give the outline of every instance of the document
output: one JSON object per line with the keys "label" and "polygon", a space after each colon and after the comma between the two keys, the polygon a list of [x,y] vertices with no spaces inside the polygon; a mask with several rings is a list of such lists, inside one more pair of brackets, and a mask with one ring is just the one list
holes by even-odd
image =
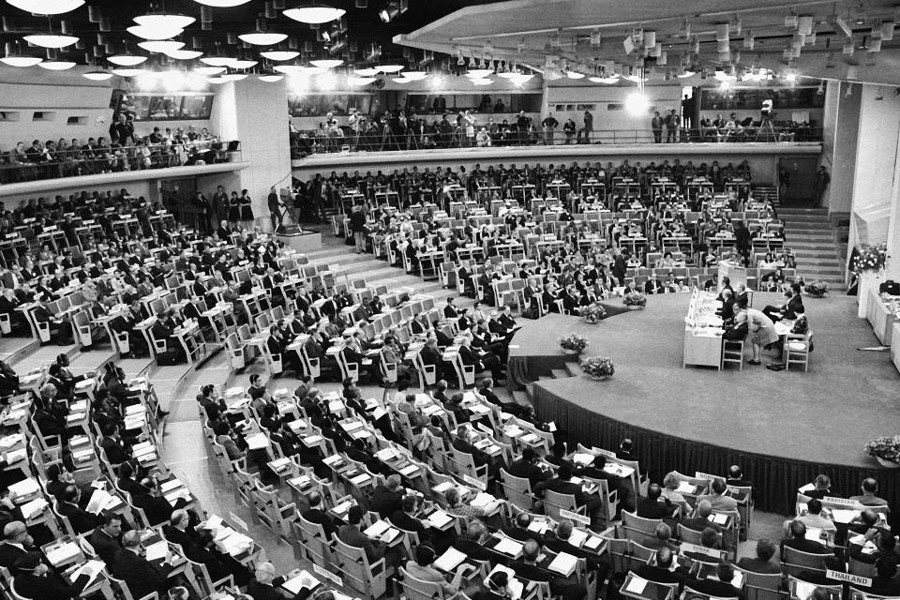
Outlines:
{"label": "document", "polygon": [[304,570],[300,572],[297,576],[285,582],[281,587],[292,595],[296,596],[303,589],[311,590],[322,584],[320,581]]}
{"label": "document", "polygon": [[428,516],[427,522],[430,527],[437,529],[442,529],[449,524],[453,522],[454,518],[452,516],[441,510],[437,510]]}
{"label": "document", "polygon": [[433,565],[438,569],[447,572],[453,572],[462,562],[466,560],[467,556],[451,546],[438,558],[434,561]]}
{"label": "document", "polygon": [[561,551],[553,560],[548,567],[549,570],[559,573],[566,577],[571,576],[577,566],[577,557]]}
{"label": "document", "polygon": [[167,560],[169,548],[168,547],[168,543],[164,540],[145,547],[145,557],[147,561]]}
{"label": "document", "polygon": [[85,510],[90,513],[97,515],[101,512],[113,496],[104,490],[99,489],[95,489],[90,498]]}
{"label": "document", "polygon": [[523,544],[507,538],[502,538],[496,545],[494,549],[498,552],[509,555],[517,558],[521,553],[523,549]]}
{"label": "document", "polygon": [[106,565],[102,560],[90,560],[71,574],[71,580],[74,581],[82,575],[88,575],[89,579],[86,588],[90,587],[97,578]]}
{"label": "document", "polygon": [[646,587],[648,582],[647,580],[639,577],[633,576],[624,590],[628,592],[639,595],[642,594]]}

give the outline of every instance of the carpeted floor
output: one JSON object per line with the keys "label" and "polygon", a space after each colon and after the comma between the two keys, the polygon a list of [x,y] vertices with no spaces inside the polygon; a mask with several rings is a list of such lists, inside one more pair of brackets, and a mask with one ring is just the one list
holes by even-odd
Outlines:
{"label": "carpeted floor", "polygon": [[[596,382],[582,376],[542,381],[538,384],[554,394],[616,420],[676,436],[742,451],[818,463],[874,468],[875,462],[863,452],[864,443],[878,435],[896,435],[900,416],[900,376],[885,353],[857,351],[859,347],[879,345],[866,320],[856,318],[855,298],[843,296],[804,300],[816,341],[808,373],[798,370],[775,372],[745,363],[742,372],[733,367],[725,371],[703,368],[682,368],[683,322],[690,296],[686,294],[651,296],[646,309],[616,316],[591,326],[574,317],[551,315],[526,324],[516,337],[510,357],[526,357],[530,365],[548,356],[561,354],[556,339],[575,330],[588,337],[591,343],[583,356],[603,354],[613,359],[617,373],[610,381]],[[753,306],[760,308],[780,300],[777,295],[756,293]]]}

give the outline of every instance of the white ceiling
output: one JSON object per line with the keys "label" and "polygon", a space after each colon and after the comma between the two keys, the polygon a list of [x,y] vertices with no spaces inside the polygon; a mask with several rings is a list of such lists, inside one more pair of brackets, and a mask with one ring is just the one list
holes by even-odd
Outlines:
{"label": "white ceiling", "polygon": [[[636,65],[642,49],[627,55],[622,41],[634,31],[653,31],[667,56],[666,66],[656,66],[653,58],[645,60],[651,78],[664,78],[666,70],[676,75],[682,63],[708,68],[735,66],[738,71],[760,66],[779,72],[792,71],[803,77],[846,79],[900,86],[900,25],[891,41],[880,39],[882,21],[900,20],[900,10],[894,8],[896,0],[875,0],[864,2],[810,0],[791,4],[778,0],[515,0],[466,7],[408,34],[394,37],[397,44],[469,57],[502,60],[543,69],[548,59],[565,58],[570,69],[590,72],[601,67],[618,71]],[[803,46],[799,57],[789,62],[782,55],[797,30],[784,22],[792,16],[813,16],[816,43]],[[730,22],[731,60],[723,62],[718,52],[716,25]],[[849,39],[835,23],[836,16],[853,31]],[[856,49],[851,56],[841,52],[848,42]],[[881,42],[881,51],[870,53],[873,43]],[[601,42],[591,44],[591,33],[599,34]],[[754,48],[748,49],[744,38],[753,37]],[[690,38],[686,37],[686,23],[690,28]],[[699,41],[699,54],[693,53]]]}

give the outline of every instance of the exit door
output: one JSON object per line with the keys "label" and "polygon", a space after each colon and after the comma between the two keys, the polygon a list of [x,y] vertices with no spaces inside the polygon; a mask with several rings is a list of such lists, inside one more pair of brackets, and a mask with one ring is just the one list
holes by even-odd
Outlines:
{"label": "exit door", "polygon": [[780,204],[798,206],[814,206],[816,202],[814,188],[815,177],[818,161],[816,157],[785,157],[779,159],[778,178]]}

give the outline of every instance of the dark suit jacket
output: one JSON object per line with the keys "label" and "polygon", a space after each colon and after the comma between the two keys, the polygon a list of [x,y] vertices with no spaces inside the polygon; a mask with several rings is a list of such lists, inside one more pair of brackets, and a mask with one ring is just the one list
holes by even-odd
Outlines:
{"label": "dark suit jacket", "polygon": [[16,561],[26,553],[26,551],[10,544],[4,542],[0,544],[0,566],[7,568],[12,572]]}
{"label": "dark suit jacket", "polygon": [[453,547],[465,554],[471,559],[479,561],[486,561],[491,560],[495,557],[489,550],[482,545],[474,541],[461,538],[459,538],[452,543]]}
{"label": "dark suit jacket", "polygon": [[123,445],[119,441],[109,438],[104,437],[101,443],[101,446],[106,453],[107,458],[111,464],[116,465],[126,461],[129,457],[125,451]]}
{"label": "dark suit jacket", "polygon": [[88,575],[82,575],[75,581],[73,585],[69,585],[52,574],[41,578],[31,573],[21,573],[15,577],[14,584],[17,594],[25,598],[37,600],[69,600],[77,597],[87,584],[89,580]]}
{"label": "dark suit jacket", "polygon": [[675,508],[669,502],[660,502],[654,499],[644,497],[640,499],[637,508],[637,513],[639,517],[651,519],[659,519],[671,517]]}
{"label": "dark suit jacket", "polygon": [[769,574],[781,573],[781,568],[779,564],[769,561],[763,561],[757,558],[746,557],[739,560],[736,566],[744,570],[756,573]]}
{"label": "dark suit jacket", "polygon": [[[156,526],[170,519],[174,509],[165,498],[147,493],[131,497],[135,507],[140,508],[144,511],[151,526]],[[186,502],[183,498],[179,498],[175,504],[177,509],[183,506]]]}
{"label": "dark suit jacket", "polygon": [[550,474],[545,472],[535,464],[519,459],[512,463],[507,470],[512,476],[523,478],[528,478],[533,487],[538,482],[550,478]]}
{"label": "dark suit jacket", "polygon": [[179,545],[182,549],[186,556],[193,560],[198,550],[197,543],[191,534],[187,530],[183,531],[171,525],[165,525],[163,528],[163,533],[167,541]]}
{"label": "dark suit jacket", "polygon": [[382,518],[387,518],[392,515],[396,511],[401,510],[403,494],[399,492],[392,492],[382,485],[378,485],[373,492],[370,504],[370,510],[377,511]]}
{"label": "dark suit jacket", "polygon": [[385,548],[383,544],[375,545],[371,539],[363,533],[357,526],[348,525],[344,525],[339,528],[338,536],[341,541],[350,546],[364,549],[367,557],[370,562],[379,560],[385,554]]}
{"label": "dark suit jacket", "polygon": [[691,580],[685,585],[699,592],[720,598],[742,598],[741,592],[729,583],[725,583],[717,580],[706,579],[704,580]]}
{"label": "dark suit jacket", "polygon": [[417,533],[420,542],[427,541],[430,536],[424,525],[417,519],[409,515],[402,510],[396,510],[390,517],[390,522],[396,527],[402,530]]}
{"label": "dark suit jacket", "polygon": [[674,583],[683,584],[683,579],[675,573],[663,568],[653,565],[648,565],[644,564],[637,570],[636,575],[653,582],[670,584]]}
{"label": "dark suit jacket", "polygon": [[165,591],[167,578],[165,572],[148,561],[129,550],[123,550],[116,556],[114,571],[115,575],[126,582],[134,598],[140,598],[158,590],[162,595]]}
{"label": "dark suit jacket", "polygon": [[589,569],[600,569],[606,567],[607,563],[603,562],[595,553],[587,552],[570,544],[567,540],[562,540],[558,538],[549,538],[544,542],[546,547],[555,552],[564,552],[579,558],[584,558]]}
{"label": "dark suit jacket", "polygon": [[302,513],[303,518],[312,523],[322,525],[326,537],[326,541],[330,540],[331,537],[337,530],[333,521],[324,510],[313,508]]}
{"label": "dark suit jacket", "polygon": [[832,554],[832,551],[822,544],[805,538],[797,539],[792,538],[782,541],[782,547],[789,547],[804,552],[815,554]]}
{"label": "dark suit jacket", "polygon": [[99,526],[94,531],[89,540],[98,556],[111,568],[113,568],[115,559],[118,553],[123,549],[119,539],[112,538],[103,531]]}
{"label": "dark suit jacket", "polygon": [[59,505],[59,513],[67,518],[76,534],[85,533],[93,529],[101,524],[102,519],[95,515],[91,514],[77,506],[69,503],[63,503]]}
{"label": "dark suit jacket", "polygon": [[507,527],[502,529],[505,534],[511,538],[524,543],[530,539],[535,541],[542,547],[545,543],[544,537],[535,532],[519,527]]}

